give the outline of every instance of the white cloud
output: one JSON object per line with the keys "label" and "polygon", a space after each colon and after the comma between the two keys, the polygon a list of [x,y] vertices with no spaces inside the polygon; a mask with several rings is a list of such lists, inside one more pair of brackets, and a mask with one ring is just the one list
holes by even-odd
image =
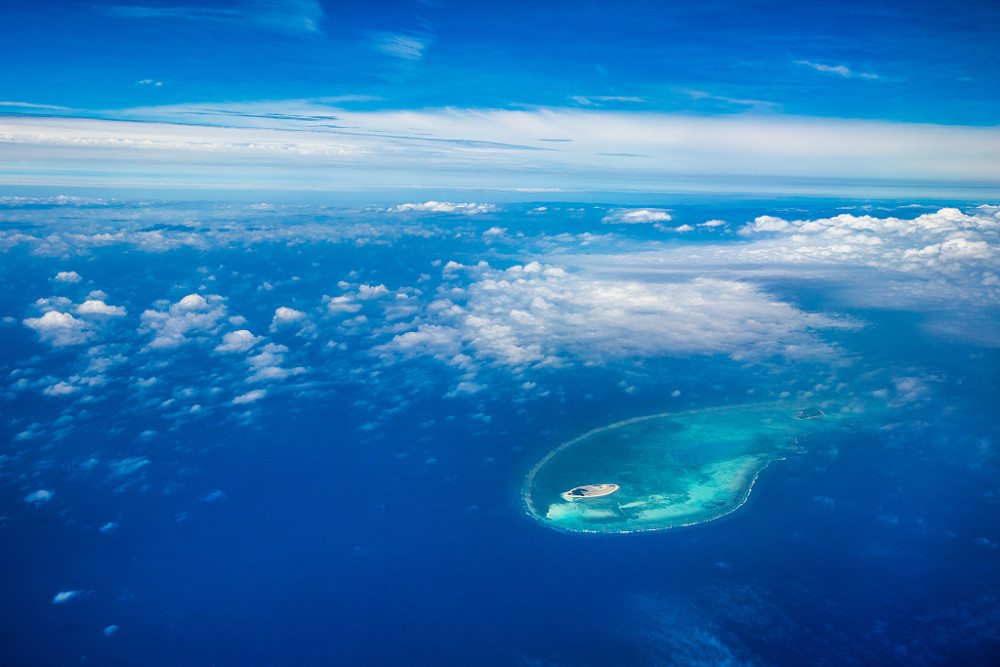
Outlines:
{"label": "white cloud", "polygon": [[369,35],[375,49],[393,57],[405,60],[417,60],[421,59],[432,40],[428,35],[417,36],[398,33],[373,31]]}
{"label": "white cloud", "polygon": [[401,333],[379,348],[383,352],[412,356],[417,354],[428,355],[457,366],[474,369],[481,362],[510,367],[555,366],[570,363],[602,364],[624,359],[693,354],[725,354],[735,358],[759,358],[779,355],[808,357],[829,354],[830,350],[810,333],[812,329],[841,325],[832,319],[807,313],[774,299],[750,284],[735,281],[700,278],[686,282],[659,282],[572,275],[558,268],[531,264],[500,271],[490,269],[463,291],[464,306],[453,303],[431,304],[427,312],[437,316],[424,318],[412,331]]}
{"label": "white cloud", "polygon": [[205,297],[198,294],[189,294],[178,301],[175,307],[178,312],[194,312],[203,311],[208,308],[208,302]]}
{"label": "white cloud", "polygon": [[71,590],[67,591],[60,591],[52,598],[52,604],[61,604],[82,595],[83,591],[75,590]]}
{"label": "white cloud", "polygon": [[79,315],[104,317],[108,318],[117,317],[121,317],[126,315],[126,308],[119,306],[111,306],[107,304],[102,300],[96,299],[89,299],[77,307],[77,312]]}
{"label": "white cloud", "polygon": [[599,106],[609,102],[643,103],[647,101],[641,97],[629,96],[583,96],[578,95],[569,97],[575,102],[583,106]]}
{"label": "white cloud", "polygon": [[332,313],[354,313],[362,309],[362,305],[354,301],[354,297],[350,295],[343,295],[336,297],[330,298],[327,304],[327,309]]}
{"label": "white cloud", "polygon": [[993,279],[1000,271],[1000,206],[980,206],[965,213],[948,207],[911,218],[843,214],[828,218],[795,220],[761,215],[737,230],[751,242],[707,244],[649,249],[619,255],[579,254],[558,259],[582,270],[608,273],[627,269],[634,275],[746,277],[750,275],[815,281],[826,286],[829,302],[859,307],[918,311],[924,313],[924,327],[941,338],[970,340],[983,345],[1000,346],[992,314],[1000,298],[1000,280]]}
{"label": "white cloud", "polygon": [[273,31],[293,33],[317,33],[324,13],[318,0],[246,0],[236,9],[193,6],[128,6],[98,5],[94,8],[103,14],[121,18],[144,19],[179,19],[202,22],[215,22],[237,24],[249,24]]}
{"label": "white cloud", "polygon": [[248,378],[248,382],[260,382],[282,380],[294,375],[304,373],[306,369],[299,367],[289,369],[281,366],[285,358],[284,354],[289,350],[286,346],[270,343],[263,348],[259,354],[249,357],[247,361],[253,372]]}
{"label": "white cloud", "polygon": [[644,209],[617,209],[610,212],[602,219],[602,222],[616,224],[640,224],[647,223],[666,222],[671,220],[672,216],[663,209],[659,209],[643,208]]}
{"label": "white cloud", "polygon": [[124,476],[135,472],[148,465],[150,462],[147,458],[141,457],[133,457],[117,460],[109,464],[112,476]]}
{"label": "white cloud", "polygon": [[468,381],[461,381],[451,390],[446,394],[446,398],[453,398],[462,395],[470,395],[478,393],[487,388],[485,385]]}
{"label": "white cloud", "polygon": [[237,405],[254,402],[264,398],[266,394],[265,390],[257,389],[259,390],[253,390],[237,396],[233,399],[232,404]]}
{"label": "white cloud", "polygon": [[247,329],[226,333],[223,337],[223,342],[215,348],[215,352],[226,353],[247,352],[263,338],[254,335]]}
{"label": "white cloud", "polygon": [[136,82],[136,85],[158,87],[162,87],[162,82],[157,80],[149,79],[144,79]]}
{"label": "white cloud", "polygon": [[843,65],[828,65],[806,61],[796,61],[796,64],[808,67],[820,72],[836,74],[845,78],[862,78],[874,80],[880,78],[878,75],[869,73],[856,72]]}
{"label": "white cloud", "polygon": [[39,503],[48,502],[54,495],[51,490],[40,489],[29,494],[24,498],[24,502],[29,503]]}
{"label": "white cloud", "polygon": [[43,390],[43,394],[49,396],[64,396],[73,394],[81,390],[81,387],[64,381],[60,381],[48,386]]}
{"label": "white cloud", "polygon": [[447,202],[429,201],[422,203],[409,203],[396,206],[389,210],[397,212],[405,212],[409,211],[439,213],[452,213],[457,214],[472,215],[497,212],[498,208],[492,204],[466,203],[457,203]]}
{"label": "white cloud", "polygon": [[76,271],[59,271],[53,279],[55,282],[70,283],[76,283],[81,281],[82,277]]}
{"label": "white cloud", "polygon": [[974,267],[983,272],[976,275],[980,283],[985,272],[1000,267],[1000,208],[981,207],[970,214],[951,208],[944,208],[912,219],[843,214],[830,218],[810,220],[787,220],[771,216],[761,216],[740,228],[737,234],[758,239],[752,246],[740,250],[743,256],[756,255],[759,261],[831,262],[893,269],[911,273],[915,271],[942,272],[957,275]]}
{"label": "white cloud", "polygon": [[357,296],[359,299],[366,300],[376,299],[390,294],[390,292],[384,284],[373,285],[361,284],[358,288]]}
{"label": "white cloud", "polygon": [[167,311],[157,310],[147,310],[141,314],[142,330],[153,334],[153,338],[147,346],[151,349],[167,349],[176,347],[188,341],[192,335],[212,333],[226,317],[227,313],[222,297],[210,294],[207,298],[197,294],[189,294],[176,303],[171,305]]}
{"label": "white cloud", "polygon": [[[982,192],[978,187],[995,187],[995,174],[1000,172],[1000,130],[993,128],[750,114],[703,116],[573,109],[498,110],[466,109],[397,110],[369,112],[336,109],[314,102],[294,100],[286,102],[161,107],[127,110],[132,122],[74,118],[14,116],[0,118],[0,131],[9,165],[29,165],[45,184],[149,183],[202,186],[223,185],[327,188],[320,168],[332,162],[351,166],[337,187],[380,186],[420,173],[429,185],[516,189],[624,189],[647,192],[682,186],[691,191],[784,192],[884,193],[899,196],[926,189],[928,183],[949,187],[937,193]],[[302,119],[335,114],[345,133],[319,132]],[[71,166],[80,151],[102,156],[75,171]],[[538,137],[562,138],[557,151]],[[19,176],[16,168],[1,180],[14,183]],[[155,245],[159,232],[148,230],[149,241]],[[621,155],[609,164],[606,153]]]}
{"label": "white cloud", "polygon": [[753,223],[749,223],[743,227],[737,232],[741,235],[748,236],[753,233],[758,232],[774,232],[788,230],[791,226],[789,222],[781,218],[766,215],[764,216],[758,216]]}
{"label": "white cloud", "polygon": [[68,313],[50,310],[38,318],[28,318],[22,321],[24,325],[36,331],[42,340],[54,346],[63,346],[83,343],[90,339],[93,333],[85,322]]}
{"label": "white cloud", "polygon": [[258,382],[284,380],[289,377],[303,373],[305,369],[301,367],[292,368],[290,369],[277,366],[265,366],[256,370],[248,379],[249,382]]}
{"label": "white cloud", "polygon": [[306,318],[306,313],[287,307],[281,306],[276,309],[272,320],[270,329],[274,331],[283,326],[296,323],[301,322]]}
{"label": "white cloud", "polygon": [[13,101],[0,101],[0,107],[17,107],[31,109],[65,110],[69,110],[69,107],[41,104],[29,103]]}
{"label": "white cloud", "polygon": [[736,98],[719,95],[704,91],[691,89],[683,89],[676,91],[690,97],[693,101],[706,100],[727,105],[739,107],[747,107],[755,111],[768,112],[774,112],[781,109],[781,104],[769,101],[744,98]]}

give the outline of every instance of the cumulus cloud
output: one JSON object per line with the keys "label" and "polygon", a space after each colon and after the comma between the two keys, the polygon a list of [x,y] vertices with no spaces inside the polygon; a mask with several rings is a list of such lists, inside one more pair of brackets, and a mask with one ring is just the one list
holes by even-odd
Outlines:
{"label": "cumulus cloud", "polygon": [[984,270],[995,270],[1000,264],[1000,208],[983,206],[968,214],[953,208],[945,208],[910,219],[846,214],[816,220],[791,220],[770,216],[760,216],[740,228],[737,234],[759,240],[742,255],[756,254],[760,261],[820,261],[873,266],[912,273],[921,272],[964,273],[974,266]]}
{"label": "cumulus cloud", "polygon": [[68,283],[79,283],[83,278],[75,271],[59,271],[53,279],[55,282]]}
{"label": "cumulus cloud", "polygon": [[746,236],[756,232],[774,232],[787,230],[792,226],[789,222],[781,218],[766,215],[764,216],[758,216],[753,223],[749,223],[743,227],[737,232],[741,235]]}
{"label": "cumulus cloud", "polygon": [[341,296],[330,298],[327,303],[327,308],[330,313],[354,313],[362,309],[362,305],[356,302],[352,295],[341,295]]}
{"label": "cumulus cloud", "polygon": [[146,310],[141,314],[142,331],[153,334],[153,338],[147,346],[151,349],[170,349],[186,343],[193,336],[212,333],[226,317],[227,311],[221,296],[213,295],[204,296],[197,294],[190,294],[170,306],[167,311],[157,310]]}
{"label": "cumulus cloud", "polygon": [[626,265],[633,274],[714,275],[729,278],[752,274],[822,281],[832,302],[863,307],[921,311],[924,315],[924,327],[939,336],[993,346],[1000,345],[995,325],[995,309],[1000,297],[1000,207],[980,206],[965,212],[947,207],[910,218],[846,213],[828,218],[788,219],[771,215],[758,216],[738,229],[737,233],[751,242],[702,244],[648,249],[623,255],[599,254],[564,256],[559,260],[584,271],[617,271]]}
{"label": "cumulus cloud", "polygon": [[446,395],[446,398],[452,398],[463,395],[470,395],[478,393],[487,388],[485,385],[468,381],[461,381],[454,386]]}
{"label": "cumulus cloud", "polygon": [[276,309],[272,320],[270,329],[274,331],[283,326],[302,322],[306,317],[305,313],[289,307],[282,306]]}
{"label": "cumulus cloud", "polygon": [[255,402],[265,397],[267,391],[259,389],[257,390],[253,390],[237,396],[232,401],[233,405],[237,405]]}
{"label": "cumulus cloud", "polygon": [[248,358],[247,361],[251,368],[252,372],[248,378],[248,382],[260,382],[282,380],[293,375],[297,375],[305,372],[304,368],[298,367],[289,369],[282,366],[285,359],[285,353],[289,350],[286,346],[269,343],[258,354]]}
{"label": "cumulus cloud", "polygon": [[122,459],[110,463],[110,468],[112,476],[125,476],[137,471],[147,466],[150,462],[146,457],[131,457]]}
{"label": "cumulus cloud", "polygon": [[403,212],[412,211],[419,212],[442,213],[473,215],[497,212],[498,208],[494,204],[460,203],[429,201],[422,203],[409,203],[396,206],[390,210],[397,212]]}
{"label": "cumulus cloud", "polygon": [[358,299],[367,300],[376,299],[380,297],[389,295],[391,291],[383,284],[374,285],[362,284],[358,286],[357,295]]}
{"label": "cumulus cloud", "polygon": [[202,502],[209,503],[214,502],[218,500],[226,498],[226,493],[220,489],[218,489],[199,498]]}
{"label": "cumulus cloud", "polygon": [[64,396],[73,394],[81,390],[81,387],[64,381],[59,381],[48,386],[43,389],[43,394],[49,396]]}
{"label": "cumulus cloud", "polygon": [[810,330],[841,325],[830,318],[806,313],[773,298],[752,285],[737,281],[700,278],[685,282],[658,282],[573,275],[559,268],[533,263],[504,270],[488,270],[461,292],[462,305],[456,290],[430,306],[428,313],[437,313],[382,346],[379,350],[408,356],[424,354],[461,367],[474,368],[481,362],[516,368],[555,366],[577,362],[592,364],[665,355],[724,354],[737,358],[782,355],[807,357],[831,352],[813,336]]}
{"label": "cumulus cloud", "polygon": [[37,504],[47,502],[54,496],[52,490],[40,489],[29,494],[24,498],[24,502],[33,504]]}
{"label": "cumulus cloud", "polygon": [[109,318],[122,317],[126,315],[126,308],[119,306],[111,306],[107,304],[102,300],[96,299],[88,299],[77,307],[77,312],[79,315]]}
{"label": "cumulus cloud", "polygon": [[52,604],[62,604],[83,594],[83,591],[77,590],[69,590],[67,591],[60,591],[52,598]]}
{"label": "cumulus cloud", "polygon": [[672,216],[663,209],[641,208],[643,209],[617,209],[610,212],[601,220],[606,223],[619,224],[636,224],[666,222],[671,220]]}
{"label": "cumulus cloud", "polygon": [[223,337],[223,342],[215,348],[215,352],[226,353],[247,352],[259,342],[262,338],[252,334],[249,330],[245,329],[226,333]]}
{"label": "cumulus cloud", "polygon": [[37,332],[41,340],[49,343],[54,346],[63,346],[83,343],[90,339],[93,333],[85,321],[79,319],[68,313],[50,310],[38,318],[28,318],[23,320],[23,324]]}

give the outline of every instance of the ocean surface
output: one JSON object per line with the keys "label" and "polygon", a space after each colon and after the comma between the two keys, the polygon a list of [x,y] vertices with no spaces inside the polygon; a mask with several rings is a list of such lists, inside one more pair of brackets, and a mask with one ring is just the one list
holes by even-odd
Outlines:
{"label": "ocean surface", "polygon": [[[687,199],[649,204],[412,202],[348,207],[285,203],[158,202],[64,197],[5,197],[0,200],[0,663],[4,665],[895,665],[996,665],[1000,660],[1000,434],[996,396],[1000,379],[1000,210],[983,202]],[[744,506],[702,525],[644,534],[584,535],[556,531],[527,516],[520,495],[525,476],[549,450],[592,429],[639,416],[781,400],[875,403],[880,410],[849,427],[818,431],[795,453],[764,468]]]}

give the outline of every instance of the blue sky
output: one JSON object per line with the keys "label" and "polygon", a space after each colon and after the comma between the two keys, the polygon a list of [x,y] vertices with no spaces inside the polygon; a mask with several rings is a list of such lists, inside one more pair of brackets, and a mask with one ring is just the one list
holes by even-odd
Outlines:
{"label": "blue sky", "polygon": [[[650,2],[336,3],[313,0],[248,0],[210,3],[152,2],[7,2],[0,13],[6,39],[0,44],[3,135],[18,135],[14,156],[0,175],[5,185],[180,184],[206,160],[177,157],[151,168],[149,155],[130,149],[99,175],[74,176],[90,126],[65,122],[66,117],[216,126],[253,124],[258,130],[284,132],[280,143],[302,145],[293,132],[387,136],[377,147],[351,145],[344,149],[373,156],[362,165],[334,160],[325,165],[352,178],[306,179],[301,187],[480,187],[499,180],[501,186],[562,188],[581,180],[590,189],[623,189],[631,181],[641,190],[683,188],[685,178],[710,178],[723,190],[727,179],[820,179],[828,192],[847,181],[919,186],[964,184],[995,189],[1000,163],[1000,39],[1000,8],[990,2],[686,3]],[[678,126],[688,140],[646,153],[639,141],[610,139],[574,152],[571,158],[539,162],[546,178],[529,177],[524,166],[533,152],[548,157],[611,127],[633,138],[648,130],[657,141]],[[214,187],[260,187],[263,178],[289,187],[310,164],[283,165],[269,176],[249,178],[236,167],[212,180]],[[78,151],[37,146],[14,125],[27,116],[43,118],[48,131],[74,137]],[[711,147],[712,137],[732,132],[736,121],[751,140],[736,141],[728,154]],[[472,161],[466,149],[512,145],[507,156]],[[140,136],[157,128],[124,125],[101,136]],[[791,140],[767,132],[786,123],[809,131]],[[829,169],[823,147],[855,144],[860,150],[830,157]],[[466,147],[460,156],[426,144],[429,139]],[[266,173],[274,164],[247,155],[243,165]],[[395,166],[393,142],[406,142],[405,167]],[[559,136],[535,136],[524,127],[552,133],[553,125],[576,128]],[[255,145],[269,138],[242,136],[226,144]],[[205,142],[186,135],[170,144],[191,146]],[[877,165],[863,147],[892,159]],[[418,113],[409,119],[384,115],[394,110]],[[761,151],[752,147],[754,136],[769,137]],[[457,110],[465,113],[462,123],[449,124]],[[493,178],[506,169],[520,178]],[[939,139],[926,146],[922,138],[936,133]],[[890,146],[871,139],[894,136]],[[95,161],[110,159],[95,148]],[[692,119],[709,119],[693,130]]]}

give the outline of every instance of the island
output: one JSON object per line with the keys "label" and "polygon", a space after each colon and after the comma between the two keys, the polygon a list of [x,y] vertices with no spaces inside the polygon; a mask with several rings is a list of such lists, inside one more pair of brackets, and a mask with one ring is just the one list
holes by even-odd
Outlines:
{"label": "island", "polygon": [[[564,532],[601,533],[626,533],[663,530],[706,522],[727,515],[745,503],[759,474],[771,463],[803,450],[799,442],[813,432],[834,427],[839,421],[834,409],[797,406],[783,402],[739,405],[639,417],[595,429],[556,447],[529,470],[523,483],[521,496],[526,514],[546,526]],[[582,485],[578,482],[597,478],[616,482]]]}
{"label": "island", "polygon": [[579,486],[572,489],[561,494],[562,497],[567,500],[573,500],[606,496],[615,492],[620,488],[617,484],[604,483],[600,484],[595,484]]}

